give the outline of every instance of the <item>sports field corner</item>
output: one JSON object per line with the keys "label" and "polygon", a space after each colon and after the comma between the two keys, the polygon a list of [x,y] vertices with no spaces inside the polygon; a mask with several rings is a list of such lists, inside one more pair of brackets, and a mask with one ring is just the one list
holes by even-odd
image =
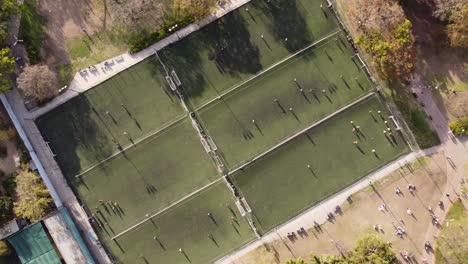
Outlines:
{"label": "sports field corner", "polygon": [[[36,123],[60,167],[88,214],[91,223],[113,260],[119,263],[209,263],[255,239],[254,225],[263,234],[410,150],[389,118],[387,108],[373,91],[375,86],[369,79],[331,8],[323,0],[276,0],[268,1],[254,0],[128,69],[39,117]],[[239,205],[238,200],[246,201],[253,211]]]}
{"label": "sports field corner", "polygon": [[206,189],[148,221],[143,225],[129,232],[114,240],[109,240],[105,242],[115,255],[119,262],[132,263],[155,260],[159,263],[208,263],[213,262],[227,253],[254,239],[254,235],[245,219],[237,211],[234,198],[224,183],[220,182]]}

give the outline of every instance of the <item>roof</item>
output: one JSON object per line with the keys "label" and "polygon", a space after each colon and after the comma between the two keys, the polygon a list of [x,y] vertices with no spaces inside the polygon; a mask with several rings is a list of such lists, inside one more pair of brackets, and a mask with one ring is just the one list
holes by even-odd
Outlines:
{"label": "roof", "polygon": [[60,258],[54,248],[47,235],[41,222],[39,222],[28,227],[12,236],[7,239],[15,249],[15,250],[22,264],[61,264]]}

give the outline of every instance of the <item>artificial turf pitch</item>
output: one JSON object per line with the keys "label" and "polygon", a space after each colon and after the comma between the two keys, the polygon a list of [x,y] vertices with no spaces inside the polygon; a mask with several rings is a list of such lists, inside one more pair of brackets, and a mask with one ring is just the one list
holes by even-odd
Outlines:
{"label": "artificial turf pitch", "polygon": [[[49,143],[63,172],[70,180],[80,199],[95,219],[94,225],[104,243],[119,263],[208,263],[253,239],[254,235],[233,204],[233,196],[216,171],[213,162],[205,152],[178,99],[168,88],[161,65],[151,57],[60,106],[36,120],[42,134]],[[233,168],[334,111],[368,93],[372,88],[365,74],[351,57],[354,53],[339,28],[332,10],[326,8],[326,0],[254,0],[157,53],[170,70],[174,69],[183,83],[182,91],[191,110],[195,111],[203,126],[218,145],[219,151],[229,169]],[[369,100],[309,131],[316,145],[300,136],[241,172],[231,176],[251,206],[262,231],[267,231],[406,151],[403,143],[390,148],[382,134],[371,139],[375,132],[366,129],[383,125],[369,122],[366,107],[382,108],[376,100]],[[361,144],[366,154],[355,154],[356,149],[342,143],[352,139],[349,122],[337,122],[349,115],[362,127],[367,138]],[[164,209],[165,210],[114,240],[110,238]],[[301,169],[306,162],[314,166],[315,179]],[[371,142],[375,143],[379,159],[373,159],[368,152]],[[214,184],[177,204],[175,202],[210,183]],[[100,200],[118,202],[117,209],[102,205]],[[226,203],[237,214],[235,224]],[[283,59],[305,48],[298,55],[279,63]],[[207,212],[212,213],[217,223],[211,222]]]}
{"label": "artificial turf pitch", "polygon": [[153,56],[146,60],[117,75],[105,82],[72,99],[37,119],[36,123],[45,139],[49,144],[64,174],[70,177],[80,173],[94,164],[107,158],[118,151],[116,143],[120,144],[123,148],[132,144],[130,140],[135,141],[173,122],[185,114],[177,97],[168,92],[167,84],[160,72],[160,66]]}
{"label": "artificial turf pitch", "polygon": [[[408,151],[406,144],[395,129],[388,118],[389,114],[374,96],[315,127],[249,166],[231,176],[233,180],[247,200],[255,215],[260,228],[265,232],[296,215],[349,185],[381,166],[395,159]],[[395,140],[384,135],[383,130],[387,130],[383,120],[376,112],[380,110],[388,123]],[[350,121],[361,128],[362,136],[352,132],[353,127]],[[353,141],[358,141],[359,148],[354,145]],[[368,112],[373,111],[374,119]],[[371,149],[376,149],[375,155]]]}
{"label": "artificial turf pitch", "polygon": [[[220,178],[212,162],[200,143],[199,139],[191,126],[190,121],[186,118],[145,141],[138,144],[119,155],[101,164],[77,178],[75,184],[79,196],[91,212],[95,214],[102,223],[108,222],[101,231],[102,235],[111,237],[142,220],[146,218],[147,214],[151,215],[172,204],[186,195]],[[115,212],[101,205],[100,200],[117,202],[123,212]]]}
{"label": "artificial turf pitch", "polygon": [[197,110],[201,121],[220,149],[229,169],[239,166],[289,136],[367,93],[371,90],[372,86],[368,80],[366,74],[352,59],[352,50],[341,40],[344,36],[338,35],[315,47],[309,49],[252,80],[204,107]]}
{"label": "artificial turf pitch", "polygon": [[183,84],[183,89],[190,103],[196,107],[217,96],[224,91],[256,74],[289,55],[334,32],[339,29],[336,18],[331,9],[326,8],[328,2],[320,0],[272,0],[268,1],[258,0],[244,5],[187,37],[160,51],[160,56],[171,69],[175,69]]}
{"label": "artificial turf pitch", "polygon": [[[234,198],[224,182],[220,182],[202,191],[196,195],[159,215],[138,228],[127,233],[113,241],[109,240],[105,241],[119,263],[169,263],[173,264],[184,263],[211,263],[225,254],[254,239],[254,235],[244,218],[240,216],[234,203]],[[208,213],[212,214],[212,218],[208,217]],[[184,253],[179,252],[180,247]]]}

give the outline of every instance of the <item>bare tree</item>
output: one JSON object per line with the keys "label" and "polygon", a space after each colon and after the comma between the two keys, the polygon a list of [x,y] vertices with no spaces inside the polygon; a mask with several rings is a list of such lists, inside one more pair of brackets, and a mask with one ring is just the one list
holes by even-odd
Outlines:
{"label": "bare tree", "polygon": [[109,2],[109,8],[112,14],[114,14],[114,19],[122,25],[126,26],[142,28],[150,27],[155,26],[161,26],[163,19],[165,11],[166,12],[164,3],[163,5],[163,1],[147,0],[123,0],[119,1],[113,1]]}
{"label": "bare tree", "polygon": [[434,17],[444,22],[446,22],[450,21],[453,15],[461,10],[464,3],[466,3],[466,0],[435,0],[435,8],[433,12]]}
{"label": "bare tree", "polygon": [[48,66],[44,65],[35,65],[26,67],[22,73],[18,76],[17,83],[18,87],[26,96],[30,96],[35,98],[39,100],[44,100],[58,95],[59,84],[57,74],[51,70]]}
{"label": "bare tree", "polygon": [[459,47],[467,49],[468,47],[468,3],[465,3],[462,8],[451,16],[451,22],[447,28],[447,34],[450,40],[451,47]]}
{"label": "bare tree", "polygon": [[346,14],[350,24],[352,33],[355,35],[357,44],[368,53],[372,56],[372,63],[380,76],[384,79],[389,80],[405,80],[410,76],[414,69],[414,38],[411,32],[411,22],[407,20],[398,0],[354,0],[347,2],[347,10]]}
{"label": "bare tree", "polygon": [[215,9],[217,1],[215,0],[173,0],[173,12],[178,16],[187,17],[191,17],[196,20],[200,20],[208,16]]}
{"label": "bare tree", "polygon": [[398,3],[398,1],[392,0],[355,0],[347,2],[348,8],[348,18],[355,33],[367,35],[376,31],[377,30],[381,32],[384,36],[388,36],[394,28],[405,20],[405,16],[401,7]]}

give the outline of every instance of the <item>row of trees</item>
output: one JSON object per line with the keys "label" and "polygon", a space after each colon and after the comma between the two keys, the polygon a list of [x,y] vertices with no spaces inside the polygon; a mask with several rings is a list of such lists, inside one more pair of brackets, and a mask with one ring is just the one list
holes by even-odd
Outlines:
{"label": "row of trees", "polygon": [[411,22],[407,20],[401,7],[398,1],[394,0],[356,0],[347,2],[347,16],[349,20],[351,29],[356,36],[356,43],[368,53],[372,56],[372,62],[380,77],[386,80],[395,80],[404,81],[408,79],[413,71],[415,62],[414,57],[415,52],[414,47],[414,39],[411,33]]}
{"label": "row of trees", "polygon": [[313,255],[312,261],[296,260],[291,260],[285,263],[288,264],[318,264],[322,263],[333,264],[354,264],[369,263],[390,264],[394,264],[398,263],[397,258],[395,253],[392,249],[386,242],[376,235],[372,234],[369,234],[364,236],[358,240],[354,249],[347,257],[337,256],[317,256]]}
{"label": "row of trees", "polygon": [[[129,51],[132,53],[137,52],[145,48],[185,26],[189,24],[200,20],[206,17],[215,9],[217,0],[171,0],[171,4],[163,15],[155,9],[154,3],[159,1],[141,0],[128,0],[124,3],[119,3],[120,7],[115,9],[120,13],[118,10],[123,10],[123,20],[128,22],[128,24],[133,30],[135,27],[139,30],[128,39]],[[156,25],[157,30],[153,30],[148,29],[148,13],[153,14],[156,12],[157,15],[151,17]],[[128,6],[131,2],[139,2],[139,4]],[[159,4],[162,10],[163,5]]]}
{"label": "row of trees", "polygon": [[45,216],[50,211],[52,200],[48,190],[36,172],[32,171],[27,166],[20,170],[17,175],[10,176],[13,180],[8,184],[13,186],[7,186],[9,192],[13,193],[7,193],[15,198],[8,196],[4,196],[0,197],[0,225],[13,219],[14,217],[26,219],[31,222],[35,222]]}
{"label": "row of trees", "polygon": [[451,46],[454,47],[468,48],[468,2],[465,0],[435,0],[435,9],[433,13],[436,18],[443,22],[447,24],[447,35],[450,41]]}
{"label": "row of trees", "polygon": [[12,84],[11,76],[15,70],[15,61],[8,46],[8,24],[10,16],[18,11],[17,6],[16,0],[2,0],[0,3],[0,92],[4,92],[11,88]]}

